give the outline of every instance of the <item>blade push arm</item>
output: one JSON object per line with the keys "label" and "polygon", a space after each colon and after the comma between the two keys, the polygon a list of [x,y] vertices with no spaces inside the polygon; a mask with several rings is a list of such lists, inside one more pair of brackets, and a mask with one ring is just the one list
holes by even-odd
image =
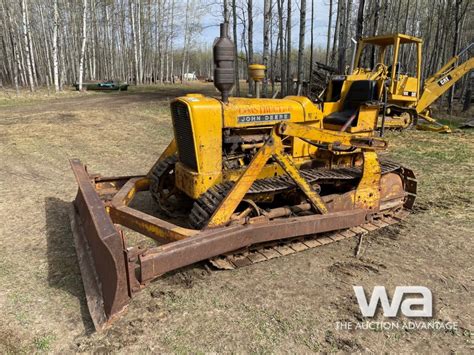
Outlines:
{"label": "blade push arm", "polygon": [[297,168],[293,163],[290,157],[286,156],[282,142],[280,137],[273,132],[272,136],[267,140],[254,157],[245,171],[236,182],[212,216],[207,227],[215,227],[224,225],[227,223],[249,189],[258,177],[261,171],[269,159],[273,157],[283,169],[294,181],[308,198],[313,208],[323,214],[328,212],[326,205],[318,194],[312,187],[300,174]]}
{"label": "blade push arm", "polygon": [[371,149],[386,149],[387,145],[386,141],[380,138],[361,136],[356,136],[352,134],[322,129],[300,124],[292,123],[281,123],[278,128],[278,134],[295,137],[325,144],[332,144],[336,146],[342,146]]}

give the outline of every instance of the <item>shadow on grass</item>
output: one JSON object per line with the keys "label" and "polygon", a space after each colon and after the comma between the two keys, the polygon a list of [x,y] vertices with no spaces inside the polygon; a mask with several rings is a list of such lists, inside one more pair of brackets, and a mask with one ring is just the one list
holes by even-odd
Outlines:
{"label": "shadow on grass", "polygon": [[47,197],[45,201],[46,231],[47,237],[48,277],[49,286],[65,291],[78,299],[80,303],[80,308],[81,316],[85,329],[88,334],[94,332],[94,327],[88,310],[79,267],[77,260],[68,212],[70,203],[54,197]]}

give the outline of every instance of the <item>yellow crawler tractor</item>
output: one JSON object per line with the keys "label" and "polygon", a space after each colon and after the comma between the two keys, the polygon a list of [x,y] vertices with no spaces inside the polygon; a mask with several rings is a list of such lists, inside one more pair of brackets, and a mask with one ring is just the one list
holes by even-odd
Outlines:
{"label": "yellow crawler tractor", "polygon": [[[374,97],[378,99],[381,104],[378,126],[380,128],[405,129],[415,125],[420,129],[444,132],[450,132],[449,127],[441,125],[432,118],[429,106],[442,95],[467,73],[474,68],[474,58],[470,58],[461,64],[457,65],[462,55],[468,51],[474,43],[449,60],[440,70],[425,80],[423,89],[421,85],[422,81],[422,39],[404,34],[396,34],[392,35],[384,35],[360,39],[357,44],[357,49],[354,53],[349,75],[337,75],[332,77],[326,92],[323,105],[325,114],[333,112],[334,107],[355,82],[371,80],[376,82],[374,89]],[[366,68],[368,60],[372,56],[376,57],[373,68]],[[411,54],[406,56],[405,62],[401,61],[403,51]],[[427,122],[422,123],[419,118]]]}
{"label": "yellow crawler tractor", "polygon": [[[356,111],[355,118],[340,119],[327,127],[323,127],[323,113],[306,97],[291,96],[281,99],[234,98],[228,96],[233,86],[233,43],[228,37],[227,24],[221,24],[221,34],[214,46],[214,82],[222,95],[221,99],[192,93],[175,99],[170,103],[174,137],[146,176],[104,177],[88,173],[86,167],[74,158],[71,163],[79,188],[71,210],[72,227],[89,309],[96,329],[106,328],[125,309],[132,297],[154,279],[168,272],[200,261],[209,260],[218,268],[230,269],[315,247],[375,230],[397,222],[412,208],[416,195],[416,178],[410,169],[381,158],[377,152],[387,149],[387,141],[375,136],[379,104],[371,99],[374,81],[369,80],[349,90],[340,107],[334,106],[336,116],[343,106]],[[152,239],[155,245],[130,244],[125,234],[129,229]],[[140,206],[139,194],[150,196],[156,201],[154,213]]]}

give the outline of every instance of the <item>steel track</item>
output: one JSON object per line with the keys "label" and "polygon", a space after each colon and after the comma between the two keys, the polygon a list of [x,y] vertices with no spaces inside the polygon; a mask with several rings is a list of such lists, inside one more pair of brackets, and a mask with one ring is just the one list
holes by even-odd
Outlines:
{"label": "steel track", "polygon": [[[384,211],[374,216],[371,221],[362,225],[342,230],[319,234],[294,238],[261,244],[254,245],[242,250],[223,255],[218,256],[209,260],[213,266],[219,269],[233,269],[296,253],[304,250],[311,249],[353,237],[362,235],[398,223],[406,217],[413,205],[416,195],[417,182],[413,173],[411,170],[391,162],[382,162],[382,173],[385,174],[390,172],[397,171],[403,179],[404,188],[406,192],[406,197],[403,206]],[[354,176],[356,169],[351,168],[347,174],[354,178],[359,176]],[[340,174],[342,169],[338,169]]]}
{"label": "steel track", "polygon": [[[193,228],[198,229],[203,228],[221,202],[233,186],[233,182],[228,181],[214,186],[202,195],[195,202],[189,216],[190,224]],[[311,184],[320,183],[330,183],[340,181],[346,181],[361,178],[362,172],[360,167],[342,167],[332,169],[322,168],[304,169],[300,170],[301,175]],[[285,174],[274,177],[256,180],[248,191],[246,196],[258,194],[273,193],[280,193],[297,187],[295,183],[289,176]],[[380,162],[382,175],[392,172],[400,168],[400,165],[390,161],[386,160]]]}
{"label": "steel track", "polygon": [[[382,212],[375,216],[372,221],[352,228],[314,235],[293,238],[279,241],[253,245],[243,250],[235,251],[228,254],[215,257],[209,260],[217,269],[233,269],[292,254],[374,231],[399,222],[408,215],[416,197],[416,190],[417,182],[412,171],[388,160],[380,161],[382,175],[397,171],[403,180],[406,198],[403,206]],[[234,182],[226,182],[212,187],[195,202],[190,214],[190,224],[196,228],[202,228],[208,220],[232,187]],[[345,168],[327,169],[316,168],[300,170],[303,177],[312,184],[354,180],[360,178],[362,174],[361,167],[346,167]],[[249,190],[247,195],[270,193],[279,193],[296,187],[294,181],[286,175],[281,175],[274,177],[256,180]],[[155,178],[159,180],[170,165],[174,165],[175,161],[170,160],[163,163],[157,171]]]}
{"label": "steel track", "polygon": [[400,211],[381,216],[368,223],[348,229],[314,235],[303,237],[299,237],[281,241],[251,246],[247,249],[238,251],[231,254],[218,256],[209,260],[215,268],[228,270],[246,266],[257,263],[311,249],[353,237],[362,235],[398,223],[410,213],[405,209],[401,209]]}

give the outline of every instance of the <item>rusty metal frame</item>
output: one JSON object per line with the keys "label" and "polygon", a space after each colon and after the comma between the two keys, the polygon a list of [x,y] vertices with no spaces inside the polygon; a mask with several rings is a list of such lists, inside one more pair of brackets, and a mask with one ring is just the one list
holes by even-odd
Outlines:
{"label": "rusty metal frame", "polygon": [[114,196],[107,206],[107,210],[114,223],[119,224],[134,230],[155,240],[161,243],[166,243],[176,241],[197,234],[196,230],[183,228],[130,207],[128,205],[133,199],[137,192],[149,190],[149,179],[145,177],[137,177],[129,179],[118,192]]}
{"label": "rusty metal frame", "polygon": [[[149,179],[145,176],[103,178],[88,174],[85,166],[78,160],[70,160],[79,187],[71,212],[71,222],[89,310],[96,329],[101,330],[109,326],[120,313],[124,311],[134,294],[147,285],[152,280],[169,271],[228,252],[258,243],[354,227],[363,223],[369,219],[369,210],[362,209],[273,220],[271,224],[260,220],[243,225],[239,224],[225,227],[208,228],[200,231],[184,228],[128,206],[137,192],[149,190]],[[125,226],[157,241],[159,245],[151,248],[129,247],[120,226]]]}
{"label": "rusty metal frame", "polygon": [[140,274],[142,282],[148,282],[160,275],[196,262],[255,244],[272,241],[348,228],[365,223],[367,216],[367,210],[352,210],[333,213],[281,219],[274,220],[270,223],[258,223],[247,225],[238,225],[222,228],[206,230],[192,237],[150,249],[140,255],[139,262],[141,267]]}

